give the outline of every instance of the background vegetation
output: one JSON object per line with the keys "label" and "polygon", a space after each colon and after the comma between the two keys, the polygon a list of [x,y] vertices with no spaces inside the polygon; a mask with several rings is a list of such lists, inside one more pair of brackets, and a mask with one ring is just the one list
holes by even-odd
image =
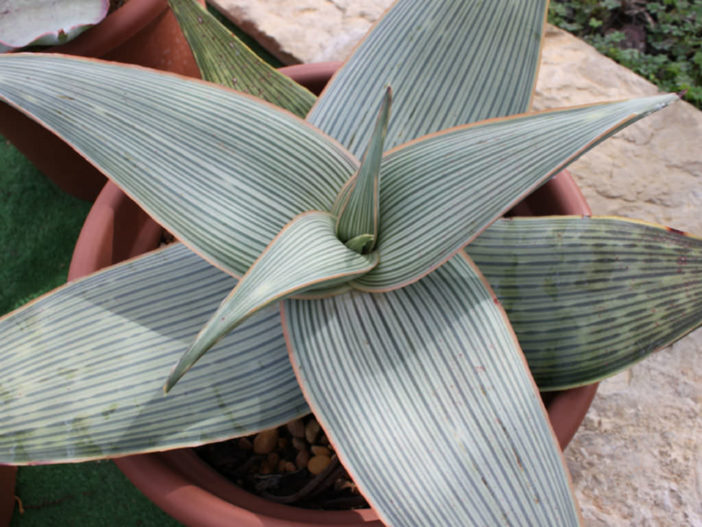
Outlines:
{"label": "background vegetation", "polygon": [[552,0],[550,5],[549,22],[562,28],[584,39],[601,52],[656,84],[662,91],[677,92],[688,90],[684,98],[702,110],[702,0]]}

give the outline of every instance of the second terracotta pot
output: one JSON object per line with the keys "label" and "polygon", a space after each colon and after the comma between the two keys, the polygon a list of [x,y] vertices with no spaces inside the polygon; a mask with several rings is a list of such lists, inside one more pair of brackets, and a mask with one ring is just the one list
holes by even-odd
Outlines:
{"label": "second terracotta pot", "polygon": [[[371,509],[347,511],[319,511],[302,509],[270,502],[245,491],[227,480],[199,458],[191,448],[168,452],[126,457],[114,460],[118,466],[137,487],[159,507],[176,519],[190,527],[222,527],[226,526],[249,527],[289,527],[296,526],[319,527],[362,525],[366,527],[383,525]],[[162,229],[113,184],[108,183],[93,206],[78,240],[69,272],[69,279],[74,279],[108,265],[139,254],[158,245]],[[590,214],[590,210],[572,177],[566,173],[561,173],[527,198],[515,210],[521,214]],[[561,447],[565,448],[582,421],[596,392],[597,384],[547,395],[546,404],[550,419]],[[282,68],[284,72],[299,82],[320,91],[337,67],[338,62]]]}

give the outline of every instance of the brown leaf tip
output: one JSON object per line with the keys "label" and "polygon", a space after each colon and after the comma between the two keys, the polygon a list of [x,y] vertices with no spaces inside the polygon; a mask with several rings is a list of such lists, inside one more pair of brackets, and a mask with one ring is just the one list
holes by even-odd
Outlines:
{"label": "brown leaf tip", "polygon": [[686,232],[672,227],[666,226],[666,230],[672,233],[682,236],[687,236],[688,234]]}

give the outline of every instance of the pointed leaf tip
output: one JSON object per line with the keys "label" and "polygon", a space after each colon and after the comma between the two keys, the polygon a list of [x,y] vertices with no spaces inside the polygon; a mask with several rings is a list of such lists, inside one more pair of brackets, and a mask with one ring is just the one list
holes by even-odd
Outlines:
{"label": "pointed leaf tip", "polygon": [[362,255],[349,249],[334,235],[335,218],[327,212],[311,211],[297,216],[280,232],[263,252],[207,322],[169,376],[164,391],[170,390],[181,377],[213,346],[225,335],[250,316],[271,303],[281,300],[291,295],[321,287],[327,288],[348,282],[372,269],[378,262],[377,255]]}
{"label": "pointed leaf tip", "polygon": [[276,70],[265,62],[203,7],[194,0],[169,0],[170,5],[186,38],[195,58],[203,79],[221,85],[258,97],[290,111],[300,117],[304,117],[317,99],[311,92]]}
{"label": "pointed leaf tip", "polygon": [[163,392],[166,396],[175,385],[183,376],[187,371],[191,367],[183,368],[181,364],[184,358],[181,358],[179,362],[171,371],[163,387]]}
{"label": "pointed leaf tip", "polygon": [[362,234],[347,241],[345,244],[348,248],[358,253],[363,254],[371,250],[375,242],[376,237],[371,234]]}
{"label": "pointed leaf tip", "polygon": [[509,221],[498,220],[465,249],[481,268],[503,304],[527,358],[532,375],[542,391],[564,389],[599,381],[632,365],[657,350],[674,342],[702,324],[702,240],[671,228],[623,218],[607,217],[552,216],[541,218],[513,218]]}
{"label": "pointed leaf tip", "polygon": [[347,194],[339,213],[336,228],[338,237],[341,241],[346,242],[362,235],[371,234],[375,240],[378,234],[379,210],[379,181],[380,169],[392,103],[392,88],[387,85],[379,110],[374,130],[365,153],[360,167],[350,188],[342,191]]}

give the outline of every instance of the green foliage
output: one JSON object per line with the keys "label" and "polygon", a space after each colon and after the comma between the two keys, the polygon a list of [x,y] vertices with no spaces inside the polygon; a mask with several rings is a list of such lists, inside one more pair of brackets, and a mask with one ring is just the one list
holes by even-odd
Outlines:
{"label": "green foliage", "polygon": [[18,473],[15,494],[22,500],[24,512],[15,511],[9,527],[45,527],[49,525],[66,526],[96,527],[133,525],[143,527],[178,527],[182,525],[151,504],[148,499],[122,474],[114,463],[103,461],[81,464],[65,464],[58,466],[42,466],[22,467]]}
{"label": "green foliage", "polygon": [[550,5],[549,21],[554,24],[581,37],[606,55],[654,83],[663,91],[687,91],[685,99],[702,109],[702,25],[702,0],[664,0],[647,2],[626,0],[554,0]]}

